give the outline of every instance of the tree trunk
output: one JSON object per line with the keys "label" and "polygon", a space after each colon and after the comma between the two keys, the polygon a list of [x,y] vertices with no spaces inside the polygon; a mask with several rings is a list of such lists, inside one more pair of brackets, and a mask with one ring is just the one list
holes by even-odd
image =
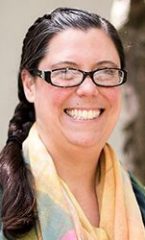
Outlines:
{"label": "tree trunk", "polygon": [[144,0],[131,0],[130,10],[129,14],[128,21],[120,30],[120,34],[123,41],[126,55],[127,68],[128,72],[128,82],[125,88],[125,95],[126,111],[128,120],[125,125],[124,129],[125,133],[125,137],[124,148],[126,159],[126,163],[130,171],[134,173],[143,184],[145,184],[145,4]]}

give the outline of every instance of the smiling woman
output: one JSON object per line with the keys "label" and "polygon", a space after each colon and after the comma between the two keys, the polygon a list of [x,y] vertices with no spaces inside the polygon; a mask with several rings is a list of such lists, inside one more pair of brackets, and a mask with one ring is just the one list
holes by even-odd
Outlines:
{"label": "smiling woman", "polygon": [[[108,71],[106,70],[112,71],[112,66],[120,68],[120,60],[116,49],[110,38],[104,32],[99,29],[92,28],[85,31],[74,29],[68,29],[57,34],[49,43],[47,53],[38,65],[38,69],[44,70],[47,69],[52,69],[51,79],[57,86],[56,82],[59,82],[58,87],[54,87],[50,84],[44,81],[40,77],[30,78],[29,74],[26,70],[22,71],[22,78],[27,99],[30,102],[34,102],[36,115],[36,123],[39,130],[40,137],[47,143],[47,147],[53,156],[59,155],[60,158],[56,157],[56,161],[62,157],[62,161],[67,158],[63,155],[64,147],[60,145],[60,138],[66,149],[69,149],[69,155],[74,159],[75,150],[81,145],[84,147],[91,147],[89,150],[90,153],[94,147],[94,158],[96,164],[96,150],[98,155],[102,149],[102,145],[107,140],[118,117],[120,109],[120,88],[104,88],[104,85],[110,86],[110,82],[116,86],[118,81],[119,85],[119,73],[115,74],[115,85],[113,76],[104,83],[102,73],[99,79],[94,76],[93,79],[98,81],[102,88],[97,88],[96,86],[89,76],[82,81],[78,84],[78,74],[72,79],[66,80],[66,74],[62,76],[62,70],[79,71],[76,69],[81,69],[79,73],[82,73],[82,70],[92,70],[97,69],[95,73],[97,73],[99,68],[101,72]],[[61,71],[61,75],[59,79],[56,75],[56,69]],[[93,114],[93,119],[88,117],[90,113]],[[104,39],[103,43],[101,45],[101,39]],[[56,147],[48,147],[53,144]],[[58,152],[58,146],[61,150]],[[55,65],[55,69],[51,66]],[[63,86],[68,87],[62,89]],[[68,39],[69,37],[69,42],[67,45]],[[110,74],[104,74],[108,76]]]}
{"label": "smiling woman", "polygon": [[[106,143],[119,117],[121,105],[121,85],[126,82],[127,75],[122,44],[114,27],[106,20],[97,15],[76,9],[59,8],[37,20],[30,28],[24,40],[18,82],[18,92],[20,101],[10,122],[7,143],[0,156],[0,181],[2,189],[2,222],[1,237],[5,236],[8,240],[18,238],[27,239],[59,240],[70,239],[86,239],[107,240],[111,239],[118,240],[122,239],[126,240],[145,239],[145,234],[143,222],[144,216],[144,208],[143,204],[144,198],[144,193],[136,181],[130,179],[129,175],[121,166],[112,148]],[[137,228],[133,229],[136,224]]]}

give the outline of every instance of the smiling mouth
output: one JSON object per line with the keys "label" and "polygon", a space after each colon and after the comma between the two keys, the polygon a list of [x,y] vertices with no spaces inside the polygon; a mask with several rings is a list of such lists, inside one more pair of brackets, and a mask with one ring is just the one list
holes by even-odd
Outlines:
{"label": "smiling mouth", "polygon": [[65,109],[65,113],[72,118],[78,120],[92,120],[97,118],[101,115],[104,110],[104,109],[91,110],[87,110],[73,109]]}

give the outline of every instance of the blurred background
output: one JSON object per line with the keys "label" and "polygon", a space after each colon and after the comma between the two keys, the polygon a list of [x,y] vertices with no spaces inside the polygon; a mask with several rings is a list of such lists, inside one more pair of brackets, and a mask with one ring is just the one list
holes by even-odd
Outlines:
{"label": "blurred background", "polygon": [[15,0],[11,1],[7,0],[0,0],[0,54],[0,109],[1,115],[0,119],[1,123],[0,132],[0,149],[4,146],[7,136],[8,123],[13,114],[14,109],[18,101],[17,96],[17,77],[23,39],[29,26],[34,22],[36,18],[48,12],[57,7],[63,6],[80,8],[95,12],[103,16],[112,22],[119,32],[123,42],[127,59],[128,83],[123,88],[123,99],[122,112],[118,123],[109,141],[114,147],[118,153],[120,159],[126,167],[126,168],[132,172],[145,184],[145,102],[145,0],[85,0],[55,0],[51,1],[45,0],[38,1],[30,0],[20,1],[22,0]]}

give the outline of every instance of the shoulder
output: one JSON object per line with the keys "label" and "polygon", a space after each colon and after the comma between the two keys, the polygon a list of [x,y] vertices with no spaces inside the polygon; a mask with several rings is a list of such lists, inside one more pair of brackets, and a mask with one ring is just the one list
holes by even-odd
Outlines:
{"label": "shoulder", "polygon": [[133,189],[134,192],[139,206],[140,208],[141,213],[144,225],[145,225],[145,188],[130,172],[129,174],[131,181]]}

